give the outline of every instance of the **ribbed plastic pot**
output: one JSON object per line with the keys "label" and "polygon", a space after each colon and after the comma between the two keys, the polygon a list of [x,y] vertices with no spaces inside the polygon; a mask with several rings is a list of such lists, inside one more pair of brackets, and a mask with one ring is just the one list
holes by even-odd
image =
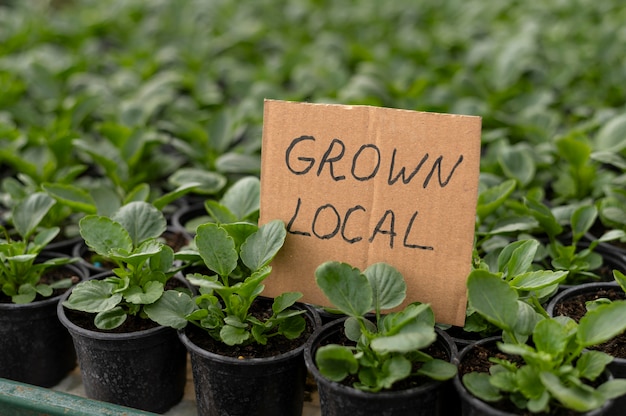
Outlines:
{"label": "ribbed plastic pot", "polygon": [[[546,310],[550,316],[555,316],[555,309],[557,305],[568,299],[576,296],[583,295],[588,296],[590,301],[595,297],[592,295],[602,289],[622,291],[617,282],[593,282],[571,287],[552,298],[546,308]],[[614,357],[612,361],[608,364],[608,368],[614,378],[626,378],[626,358],[622,357]],[[612,416],[623,416],[626,412],[626,395],[615,399],[612,406],[605,414]]]}
{"label": "ribbed plastic pot", "polygon": [[[301,416],[303,408],[305,384],[307,372],[303,356],[304,345],[286,353],[274,357],[239,359],[216,354],[206,350],[193,343],[186,334],[184,329],[178,332],[181,340],[190,353],[197,405],[198,416],[232,416],[236,415],[255,416]],[[320,319],[315,310],[307,305],[298,305],[307,309],[306,315],[316,329],[320,324]]]}
{"label": "ribbed plastic pot", "polygon": [[81,327],[72,322],[66,314],[62,302],[70,295],[69,291],[61,300],[57,308],[58,318],[71,334],[78,360],[83,384],[87,397],[93,399],[152,412],[163,413],[179,402],[183,397],[186,380],[186,350],[179,340],[176,331],[171,328],[161,326],[146,330],[126,333],[116,333],[92,331]]}
{"label": "ribbed plastic pot", "polygon": [[[326,416],[368,416],[372,415],[391,416],[420,416],[449,415],[454,407],[454,397],[444,397],[446,383],[435,381],[429,382],[421,386],[401,391],[381,392],[367,392],[329,380],[322,375],[317,368],[314,361],[315,354],[319,346],[323,345],[339,331],[343,331],[345,318],[326,324],[312,335],[305,349],[305,361],[309,370],[317,383],[322,414]],[[445,332],[437,329],[437,342],[447,351],[451,362],[455,362],[457,353],[456,345]],[[450,403],[444,404],[444,399]]]}
{"label": "ribbed plastic pot", "polygon": [[[26,304],[0,303],[0,377],[20,382],[43,387],[50,387],[59,383],[70,371],[76,367],[76,356],[71,338],[64,326],[60,323],[56,312],[58,303],[62,295]],[[82,269],[73,265],[60,266],[82,280],[85,276]]]}
{"label": "ribbed plastic pot", "polygon": [[[453,380],[454,386],[458,394],[461,401],[461,416],[518,416],[523,413],[514,413],[500,410],[479,399],[471,394],[465,387],[462,382],[462,375],[460,371]],[[468,346],[460,351],[458,358],[459,363],[462,364],[464,358],[472,349],[477,347],[495,343],[502,339],[497,336],[486,338]],[[607,411],[612,407],[614,401],[608,401],[603,407],[586,413],[580,413],[580,416],[595,416],[608,415]],[[606,375],[608,379],[612,376],[607,370]]]}

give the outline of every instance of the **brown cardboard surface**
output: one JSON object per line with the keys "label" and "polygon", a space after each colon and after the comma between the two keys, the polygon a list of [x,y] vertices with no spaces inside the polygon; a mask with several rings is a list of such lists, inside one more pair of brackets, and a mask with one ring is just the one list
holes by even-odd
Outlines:
{"label": "brown cardboard surface", "polygon": [[266,99],[264,111],[261,178],[261,224],[277,218],[283,220],[289,230],[284,247],[272,263],[273,270],[266,282],[265,296],[275,296],[285,291],[300,291],[304,293],[303,301],[330,307],[326,298],[315,284],[314,271],[323,262],[333,260],[346,262],[362,270],[371,264],[384,261],[396,267],[407,281],[407,302],[418,301],[431,304],[438,322],[462,326],[465,319],[466,297],[466,279],[470,269],[474,232],[480,158],[481,117],[421,112],[368,106],[298,103]]}

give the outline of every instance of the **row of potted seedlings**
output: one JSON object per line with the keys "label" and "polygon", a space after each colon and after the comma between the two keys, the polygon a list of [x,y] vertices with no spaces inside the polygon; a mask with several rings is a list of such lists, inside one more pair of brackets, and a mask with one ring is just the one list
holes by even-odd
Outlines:
{"label": "row of potted seedlings", "polygon": [[[206,199],[201,217],[196,214],[185,224],[172,225],[195,205],[185,205],[174,215],[165,215],[164,206],[177,201],[180,192],[161,205],[144,201],[126,202],[109,215],[84,214],[78,222],[80,236],[64,254],[50,250],[60,227],[42,227],[44,218],[56,204],[72,205],[71,197],[59,198],[58,193],[34,192],[13,206],[0,247],[2,300],[0,317],[3,342],[0,363],[1,377],[47,387],[54,386],[79,363],[87,397],[150,411],[165,412],[182,399],[186,376],[186,356],[190,355],[199,414],[301,414],[307,370],[317,382],[323,414],[440,414],[619,414],[626,388],[615,344],[626,327],[624,293],[625,253],[607,245],[621,232],[612,230],[597,238],[589,236],[599,217],[595,205],[571,208],[568,221],[559,220],[545,204],[529,198],[514,207],[519,222],[525,216],[541,227],[490,234],[483,231],[493,213],[504,208],[513,188],[508,182],[482,192],[479,198],[475,258],[468,280],[467,324],[463,329],[437,325],[429,306],[415,302],[392,314],[405,300],[405,281],[394,268],[381,262],[362,271],[334,260],[319,266],[314,279],[335,308],[331,311],[298,302],[301,294],[288,292],[274,299],[263,298],[263,281],[270,276],[272,259],[284,243],[286,232],[281,220],[257,226],[259,179],[248,176],[234,183],[220,200]],[[597,279],[608,281],[571,317],[555,303]],[[34,329],[35,321],[42,325],[33,330],[45,340],[35,341],[35,335],[19,335],[25,326]],[[167,234],[181,234],[185,244],[174,247]],[[10,322],[14,315],[21,315],[21,325]],[[598,349],[608,343],[614,347],[606,353]],[[496,251],[485,248],[497,242],[501,245]],[[43,345],[45,352],[32,352]]]}

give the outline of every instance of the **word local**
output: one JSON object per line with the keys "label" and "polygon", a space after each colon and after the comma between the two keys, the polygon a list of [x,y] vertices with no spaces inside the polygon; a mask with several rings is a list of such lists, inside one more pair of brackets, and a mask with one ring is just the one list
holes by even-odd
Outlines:
{"label": "word local", "polygon": [[[325,204],[317,208],[312,220],[311,226],[304,231],[301,227],[305,221],[298,221],[302,199],[298,198],[294,213],[287,225],[287,231],[292,234],[308,237],[313,235],[319,239],[326,240],[331,239],[339,235],[346,243],[353,244],[364,240],[362,235],[347,235],[348,224],[352,216],[358,212],[366,213],[367,209],[360,205],[356,205],[346,210],[345,214],[341,215],[335,207],[331,204]],[[393,210],[386,210],[377,223],[372,232],[367,240],[371,244],[379,234],[387,235],[389,239],[389,248],[394,249],[394,241],[397,235],[396,228],[396,215]],[[409,242],[412,229],[419,211],[415,211],[406,225],[403,238],[403,247],[414,249],[429,250],[435,250],[432,246],[416,244]]]}

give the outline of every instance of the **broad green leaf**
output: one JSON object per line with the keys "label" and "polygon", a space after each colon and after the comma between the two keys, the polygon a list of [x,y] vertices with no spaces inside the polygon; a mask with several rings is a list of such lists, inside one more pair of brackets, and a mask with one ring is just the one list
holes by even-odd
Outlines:
{"label": "broad green leaf", "polygon": [[385,361],[382,367],[382,376],[378,381],[377,385],[374,390],[378,390],[378,387],[389,389],[392,387],[395,382],[407,378],[411,373],[412,364],[407,358],[402,355],[395,355],[390,359]]}
{"label": "broad green leaf", "polygon": [[606,367],[613,359],[613,357],[601,351],[590,350],[583,352],[576,362],[576,368],[580,373],[581,377],[593,381],[602,374]]}
{"label": "broad green leaf", "polygon": [[36,192],[19,201],[12,211],[12,221],[15,228],[22,238],[26,240],[34,232],[45,216],[56,202],[54,199],[47,194],[42,192]]}
{"label": "broad green leaf", "polygon": [[575,167],[584,166],[590,158],[591,152],[591,148],[586,139],[581,137],[578,135],[569,135],[556,141],[556,145],[560,156],[562,157]]}
{"label": "broad green leaf", "polygon": [[87,280],[74,287],[69,297],[63,304],[65,307],[90,313],[97,313],[110,310],[119,304],[122,300],[122,295],[118,293],[113,294],[114,284],[99,280]]}
{"label": "broad green leaf", "polygon": [[432,379],[441,381],[450,379],[454,377],[457,373],[457,366],[449,362],[439,359],[433,359],[423,363],[423,365],[418,369],[417,373],[423,375]]}
{"label": "broad green leaf", "polygon": [[517,292],[498,276],[483,270],[473,270],[468,277],[467,281],[468,295],[468,300],[473,308],[490,322],[505,331],[510,331],[514,328],[517,319],[518,303],[517,305],[518,296]]}
{"label": "broad green leaf", "polygon": [[244,328],[237,327],[229,325],[225,325],[220,331],[220,337],[224,343],[231,346],[240,344],[244,342],[250,338],[250,333]]}
{"label": "broad green leaf", "polygon": [[469,391],[473,395],[487,402],[495,402],[503,398],[498,389],[493,386],[490,382],[490,375],[486,373],[471,372],[466,374],[461,378],[464,385]]}
{"label": "broad green leaf", "polygon": [[570,335],[566,328],[557,321],[550,319],[545,319],[536,324],[533,336],[533,341],[537,350],[538,351],[548,354],[553,357],[557,357],[565,351],[570,339]]}
{"label": "broad green leaf", "polygon": [[509,284],[519,290],[523,290],[527,291],[538,290],[562,282],[567,276],[569,272],[565,271],[538,270],[538,271],[529,272],[518,275],[509,282]]}
{"label": "broad green leaf", "polygon": [[597,218],[598,213],[597,209],[595,205],[589,205],[585,206],[581,206],[572,213],[571,222],[574,242],[580,240],[584,235],[592,227],[595,222]]}
{"label": "broad green leaf", "polygon": [[594,141],[595,149],[601,151],[609,151],[613,153],[621,152],[626,146],[626,114],[622,113],[608,121],[598,132]]}
{"label": "broad green leaf", "polygon": [[153,303],[157,301],[161,297],[164,292],[164,284],[158,281],[148,281],[144,287],[134,285],[124,292],[124,299],[129,303],[145,305]]}
{"label": "broad green leaf", "polygon": [[538,371],[534,366],[527,365],[520,367],[516,374],[517,386],[525,396],[531,399],[540,399],[546,391],[540,380]]}
{"label": "broad green leaf", "polygon": [[495,186],[487,189],[479,194],[477,206],[477,215],[483,220],[504,203],[512,193],[516,186],[516,182],[513,178]]}
{"label": "broad green leaf", "polygon": [[345,263],[333,262],[325,262],[315,270],[316,282],[319,287],[335,308],[350,316],[359,317],[363,316],[371,310],[373,295],[368,279],[357,269]]}
{"label": "broad green leaf", "polygon": [[224,225],[237,222],[238,219],[228,208],[217,201],[213,200],[206,200],[204,203],[205,209],[216,223]]}
{"label": "broad green leaf", "polygon": [[150,186],[146,183],[140,183],[126,193],[123,200],[123,205],[126,205],[132,202],[147,202],[150,195]]}
{"label": "broad green leaf", "polygon": [[115,308],[97,313],[94,319],[94,323],[98,329],[108,330],[116,328],[120,326],[125,322],[127,318],[127,314],[121,307],[117,306]]}
{"label": "broad green leaf", "polygon": [[241,247],[240,257],[244,264],[252,271],[258,270],[268,265],[282,247],[284,243],[286,235],[286,231],[284,223],[280,220],[273,220],[260,227],[258,231],[248,237]]}
{"label": "broad green leaf", "polygon": [[406,333],[402,333],[395,335],[375,338],[372,340],[370,345],[373,350],[381,354],[394,352],[405,353],[412,351],[423,349],[433,343],[436,339],[436,332],[431,327],[432,331],[427,331]]}
{"label": "broad green leaf", "polygon": [[626,394],[626,379],[623,379],[615,379],[609,380],[602,384],[596,390],[603,395],[606,399],[615,399]]}
{"label": "broad green leaf", "polygon": [[527,303],[518,299],[517,303],[518,307],[517,320],[513,328],[513,333],[528,336],[532,334],[534,329],[538,322],[544,318]]}
{"label": "broad green leaf", "polygon": [[528,185],[534,177],[536,169],[535,159],[531,151],[527,147],[514,146],[503,149],[499,156],[499,160],[500,166],[507,177],[512,178],[518,181],[522,187]]}
{"label": "broad green leaf", "polygon": [[283,293],[276,297],[272,305],[272,309],[275,314],[279,313],[294,305],[296,301],[298,301],[304,294],[297,292],[286,292],[288,293]]}
{"label": "broad green leaf", "polygon": [[575,385],[569,386],[564,385],[556,375],[548,372],[541,372],[540,377],[543,384],[560,403],[568,408],[581,412],[587,412],[602,406],[605,400],[602,395],[593,391],[593,389]]}
{"label": "broad green leaf", "polygon": [[504,273],[508,280],[524,272],[528,271],[533,262],[536,253],[539,246],[539,241],[532,239],[527,240],[519,240],[508,245],[502,250],[498,257],[498,270]]}
{"label": "broad green leaf", "polygon": [[372,309],[378,311],[390,309],[400,305],[404,300],[406,296],[406,284],[402,275],[399,271],[392,266],[386,263],[376,263],[365,269],[363,273],[367,278],[372,289],[373,297]]}
{"label": "broad green leaf", "polygon": [[184,186],[187,184],[194,184],[193,191],[200,194],[209,195],[217,194],[219,192],[226,186],[227,180],[225,176],[219,173],[206,170],[207,169],[187,168],[182,168],[173,173],[168,179],[168,181],[178,187]]}
{"label": "broad green leaf", "polygon": [[225,173],[247,173],[252,174],[260,172],[261,163],[260,162],[260,158],[256,155],[250,155],[230,152],[226,152],[218,157],[215,162],[216,169],[220,172]]}
{"label": "broad green leaf", "polygon": [[602,305],[591,311],[589,311],[580,319],[577,335],[580,344],[584,347],[594,346],[607,341],[622,333],[626,328],[626,319],[623,319],[626,314],[626,301],[615,301],[610,304]]}
{"label": "broad green leaf", "polygon": [[306,328],[306,321],[300,314],[295,316],[291,316],[283,321],[279,323],[278,333],[284,336],[288,339],[295,339],[299,337]]}
{"label": "broad green leaf", "polygon": [[549,236],[553,237],[562,233],[563,229],[561,225],[558,222],[554,215],[547,206],[540,202],[529,198],[524,198],[524,203],[529,210],[529,212],[539,223],[541,227]]}
{"label": "broad green leaf", "polygon": [[222,205],[228,208],[231,213],[233,213],[238,220],[243,220],[259,210],[260,206],[260,181],[258,177],[254,176],[248,176],[239,180],[229,187],[220,201]]}
{"label": "broad green leaf", "polygon": [[163,194],[152,202],[155,208],[161,211],[168,205],[175,201],[180,199],[183,196],[193,191],[203,184],[196,182],[189,182],[179,186],[173,190]]}
{"label": "broad green leaf", "polygon": [[351,351],[347,348],[342,346],[331,344],[332,345],[321,346],[316,352],[315,357],[315,361],[320,373],[330,380],[339,382],[349,375],[354,374],[358,371],[359,366],[358,362]]}
{"label": "broad green leaf", "polygon": [[235,249],[235,244],[233,240],[224,229],[213,223],[207,223],[199,226],[196,230],[195,243],[198,249],[200,255],[208,268],[221,276],[229,276],[232,272],[237,267],[238,255]]}
{"label": "broad green leaf", "polygon": [[120,207],[115,214],[111,216],[112,220],[120,223],[127,231],[133,242],[133,246],[137,247],[143,242],[151,238],[158,238],[164,233],[167,227],[167,222],[162,212],[155,208],[152,204],[142,201],[134,201]]}
{"label": "broad green leaf", "polygon": [[237,222],[235,223],[221,224],[219,225],[234,239],[236,249],[239,253],[241,246],[245,241],[248,237],[257,231],[259,227],[255,224],[244,222]]}
{"label": "broad green leaf", "polygon": [[96,203],[90,193],[83,189],[73,185],[68,184],[48,183],[41,185],[45,191],[56,200],[61,203],[68,206],[74,211],[81,212],[88,214],[96,214],[97,210]]}
{"label": "broad green leaf", "polygon": [[84,216],[79,222],[80,233],[88,246],[97,253],[103,256],[108,256],[113,249],[131,251],[133,248],[133,242],[127,230],[119,223],[113,221],[108,217],[92,215]]}

